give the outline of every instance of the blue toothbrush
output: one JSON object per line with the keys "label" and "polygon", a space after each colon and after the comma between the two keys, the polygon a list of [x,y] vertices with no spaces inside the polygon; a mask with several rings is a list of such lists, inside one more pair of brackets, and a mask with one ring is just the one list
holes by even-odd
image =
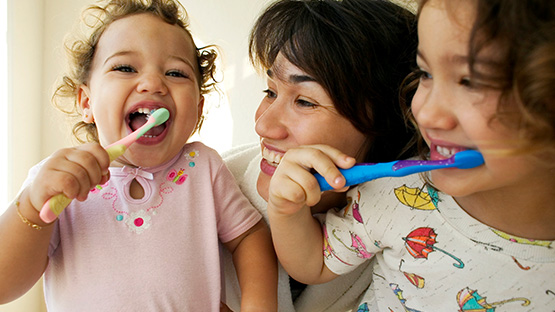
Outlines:
{"label": "blue toothbrush", "polygon": [[[482,165],[484,162],[483,156],[477,151],[473,150],[466,150],[457,153],[448,159],[440,160],[402,160],[383,163],[365,163],[357,164],[351,168],[347,169],[339,169],[341,173],[345,178],[346,182],[345,186],[349,186],[384,177],[400,177],[416,173],[438,169],[451,168],[455,167],[461,169],[470,169]],[[322,192],[333,189],[320,174],[316,173],[315,176],[320,186]]]}

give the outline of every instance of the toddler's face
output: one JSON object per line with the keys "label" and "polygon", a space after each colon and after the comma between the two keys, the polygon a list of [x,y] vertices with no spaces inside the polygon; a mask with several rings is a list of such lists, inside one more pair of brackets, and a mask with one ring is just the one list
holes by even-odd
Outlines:
{"label": "toddler's face", "polygon": [[[461,4],[455,4],[456,17],[444,7],[448,1],[432,0],[423,7],[418,24],[419,41],[417,63],[423,73],[411,107],[419,128],[431,151],[430,156],[434,160],[446,158],[459,151],[469,149],[476,149],[483,153],[485,160],[485,165],[469,170],[449,169],[432,171],[432,180],[439,189],[453,196],[465,196],[483,192],[505,190],[517,190],[520,186],[545,175],[546,169],[538,166],[530,156],[518,155],[508,155],[517,148],[518,134],[504,126],[497,120],[493,119],[501,93],[486,82],[471,76],[467,60],[470,29],[473,23],[472,6]],[[492,49],[485,48],[478,56],[477,70],[488,70],[484,65],[493,59]]]}
{"label": "toddler's face", "polygon": [[152,130],[130,147],[124,155],[123,162],[138,166],[147,167],[158,165],[174,157],[186,142],[192,133],[202,112],[204,98],[200,94],[198,79],[198,68],[193,41],[185,30],[176,25],[170,25],[154,15],[142,13],[117,20],[107,27],[99,40],[93,60],[89,81],[79,92],[81,108],[90,108],[97,127],[101,145],[106,146],[124,137],[142,125],[146,120],[145,112],[162,107],[169,110],[170,118],[165,124]]}

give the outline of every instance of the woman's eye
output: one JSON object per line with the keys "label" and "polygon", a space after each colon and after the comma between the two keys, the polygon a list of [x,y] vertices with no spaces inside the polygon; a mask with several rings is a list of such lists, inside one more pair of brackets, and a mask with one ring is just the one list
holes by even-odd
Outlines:
{"label": "woman's eye", "polygon": [[266,97],[272,99],[277,97],[276,93],[269,89],[263,90],[264,93],[266,93]]}
{"label": "woman's eye", "polygon": [[311,102],[304,100],[300,99],[299,98],[296,102],[298,106],[305,107],[312,107],[312,108],[317,106],[318,105]]}
{"label": "woman's eye", "polygon": [[129,73],[136,72],[134,68],[132,66],[128,65],[117,65],[112,67],[112,71],[116,71]]}
{"label": "woman's eye", "polygon": [[182,78],[188,78],[188,75],[183,72],[184,71],[178,70],[171,70],[166,73],[167,76]]}

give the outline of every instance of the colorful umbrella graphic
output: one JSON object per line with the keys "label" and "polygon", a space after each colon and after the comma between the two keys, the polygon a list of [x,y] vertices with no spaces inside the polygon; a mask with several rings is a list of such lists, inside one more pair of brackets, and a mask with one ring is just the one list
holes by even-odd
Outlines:
{"label": "colorful umbrella graphic", "polygon": [[414,230],[410,232],[407,236],[402,238],[405,242],[405,246],[408,252],[415,258],[423,258],[427,259],[429,253],[436,250],[441,252],[451,257],[459,263],[452,264],[456,267],[461,269],[464,267],[464,263],[458,258],[442,249],[435,246],[436,240],[437,235],[433,229],[428,227],[422,227]]}
{"label": "colorful umbrella graphic", "polygon": [[412,273],[406,272],[401,270],[401,267],[404,261],[402,258],[399,265],[399,271],[403,273],[405,277],[409,280],[409,282],[419,289],[424,287],[425,283],[425,279],[422,277],[414,273]]}
{"label": "colorful umbrella graphic", "polygon": [[421,312],[421,311],[407,307],[406,305],[406,301],[407,301],[403,296],[403,290],[398,287],[398,284],[392,283],[390,283],[390,287],[391,287],[394,293],[400,301],[406,311],[411,312]]}
{"label": "colorful umbrella graphic", "polygon": [[357,312],[369,312],[368,304],[366,302],[362,304],[358,307]]}
{"label": "colorful umbrella graphic", "polygon": [[367,251],[365,245],[362,241],[360,237],[354,233],[351,232],[352,246],[356,252],[358,257],[365,259],[372,258],[373,254]]}
{"label": "colorful umbrella graphic", "polygon": [[522,306],[527,306],[531,303],[527,298],[514,298],[497,302],[492,303],[490,304],[486,302],[486,297],[483,297],[477,293],[477,290],[472,290],[467,287],[458,292],[457,297],[458,304],[460,308],[459,312],[494,312],[496,307],[506,303],[518,301],[523,301]]}
{"label": "colorful umbrella graphic", "polygon": [[415,209],[424,210],[432,210],[436,209],[436,205],[438,201],[437,192],[429,193],[425,192],[420,188],[410,188],[405,185],[394,189],[394,192],[398,200],[403,204],[407,206]]}

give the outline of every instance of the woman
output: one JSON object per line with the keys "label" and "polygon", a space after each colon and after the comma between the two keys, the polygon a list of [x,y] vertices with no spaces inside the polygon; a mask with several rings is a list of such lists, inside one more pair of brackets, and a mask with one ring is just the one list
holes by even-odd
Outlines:
{"label": "woman", "polygon": [[[256,131],[260,138],[260,144],[240,147],[224,155],[228,166],[237,179],[243,192],[265,217],[269,182],[282,156],[288,149],[310,144],[328,144],[355,158],[359,162],[383,162],[413,156],[413,150],[405,148],[414,133],[405,126],[399,103],[399,89],[404,78],[412,70],[416,48],[416,26],[414,14],[388,1],[348,0],[339,1],[327,0],[282,0],[269,5],[256,22],[250,36],[250,57],[254,65],[266,73],[268,89],[256,113]],[[340,311],[348,309],[371,282],[371,271],[362,266],[354,272],[326,284],[305,287],[293,281],[290,285],[287,273],[280,268],[279,311]],[[227,305],[235,310],[238,306],[237,285],[230,262],[226,261]],[[346,204],[345,193],[327,192],[322,195],[322,201],[311,209],[315,213],[321,212],[318,206],[324,202],[340,208]]]}

